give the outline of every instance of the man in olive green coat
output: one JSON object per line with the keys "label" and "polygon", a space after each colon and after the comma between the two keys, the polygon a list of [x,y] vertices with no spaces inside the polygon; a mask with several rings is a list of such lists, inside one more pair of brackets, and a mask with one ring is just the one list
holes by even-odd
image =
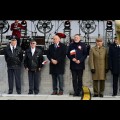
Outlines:
{"label": "man in olive green coat", "polygon": [[103,48],[103,40],[101,38],[97,38],[96,41],[96,46],[92,47],[90,50],[89,59],[89,63],[92,75],[93,82],[93,86],[94,96],[92,97],[99,97],[97,96],[103,97],[103,94],[105,86],[106,73],[108,72],[108,61],[107,50],[104,46]]}

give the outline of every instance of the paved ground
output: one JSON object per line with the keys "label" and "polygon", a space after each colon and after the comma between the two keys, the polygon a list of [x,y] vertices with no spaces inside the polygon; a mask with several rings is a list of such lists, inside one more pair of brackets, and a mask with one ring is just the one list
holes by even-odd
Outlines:
{"label": "paved ground", "polygon": [[[56,95],[52,96],[54,95],[25,95],[27,94],[23,95],[18,95],[14,94],[10,95],[6,94],[1,94],[0,96],[0,100],[81,100],[81,97],[74,97],[71,95],[64,95],[60,96]],[[120,96],[113,97],[111,96],[105,96],[102,98],[99,97],[93,98],[93,96],[91,100],[120,100]]]}

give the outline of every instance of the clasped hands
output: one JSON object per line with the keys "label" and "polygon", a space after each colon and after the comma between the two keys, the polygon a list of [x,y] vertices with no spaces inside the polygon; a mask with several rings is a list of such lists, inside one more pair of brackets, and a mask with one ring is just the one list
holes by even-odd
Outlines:
{"label": "clasped hands", "polygon": [[74,58],[71,60],[77,64],[80,64],[80,60],[78,60],[75,58]]}
{"label": "clasped hands", "polygon": [[51,61],[55,66],[58,62],[59,61],[52,59],[51,59]]}

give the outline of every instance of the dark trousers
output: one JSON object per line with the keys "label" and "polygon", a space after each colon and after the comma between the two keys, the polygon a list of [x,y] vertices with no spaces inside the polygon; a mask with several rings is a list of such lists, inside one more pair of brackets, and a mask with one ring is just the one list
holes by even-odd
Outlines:
{"label": "dark trousers", "polygon": [[57,88],[58,82],[59,80],[59,91],[63,92],[63,74],[52,74],[52,81],[53,87],[53,91],[56,92],[58,91],[58,86]]}
{"label": "dark trousers", "polygon": [[29,92],[32,93],[33,93],[33,90],[35,94],[38,94],[39,92],[39,80],[40,72],[38,71],[28,71],[29,85]]}
{"label": "dark trousers", "polygon": [[105,86],[105,80],[93,80],[93,90],[95,95],[103,94]]}
{"label": "dark trousers", "polygon": [[118,89],[118,81],[119,75],[117,74],[113,74],[113,94],[117,95]]}
{"label": "dark trousers", "polygon": [[14,77],[15,79],[16,89],[17,93],[21,93],[21,77],[20,79],[21,75],[21,70],[19,69],[8,69],[8,80],[9,88],[9,92],[12,93],[13,91],[14,81]]}
{"label": "dark trousers", "polygon": [[83,70],[73,70],[71,71],[72,73],[72,79],[74,92],[77,96],[78,93],[79,95],[80,93],[82,90],[83,81],[82,83]]}

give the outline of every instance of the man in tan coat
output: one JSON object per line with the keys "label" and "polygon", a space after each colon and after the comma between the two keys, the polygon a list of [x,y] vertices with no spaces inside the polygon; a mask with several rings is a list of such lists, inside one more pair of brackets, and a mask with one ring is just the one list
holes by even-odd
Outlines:
{"label": "man in tan coat", "polygon": [[92,97],[99,97],[97,96],[103,97],[103,94],[105,86],[106,73],[108,72],[108,67],[107,63],[108,65],[107,58],[107,51],[105,47],[103,47],[103,40],[101,38],[97,38],[96,41],[96,46],[92,47],[90,50],[89,59],[89,63],[92,75],[93,82],[93,86],[94,96]]}

